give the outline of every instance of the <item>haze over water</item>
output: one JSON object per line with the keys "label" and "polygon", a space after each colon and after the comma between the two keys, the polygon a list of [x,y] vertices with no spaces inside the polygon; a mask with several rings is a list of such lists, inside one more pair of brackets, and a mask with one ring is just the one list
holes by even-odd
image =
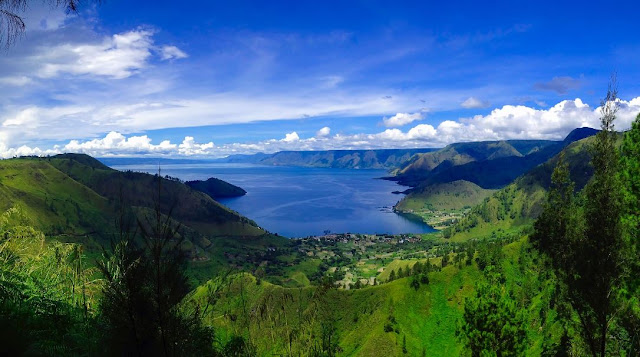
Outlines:
{"label": "haze over water", "polygon": [[[404,189],[395,183],[377,178],[387,175],[385,170],[361,170],[265,166],[241,164],[170,164],[161,166],[163,176],[167,175],[186,180],[205,180],[210,177],[215,177],[241,187],[248,192],[245,196],[218,201],[253,220],[260,226],[271,232],[290,237],[303,237],[311,235],[321,235],[326,230],[336,233],[427,233],[435,230],[422,222],[409,219],[393,212],[392,207],[402,196],[391,192]],[[113,165],[114,169],[157,173],[158,165]]]}

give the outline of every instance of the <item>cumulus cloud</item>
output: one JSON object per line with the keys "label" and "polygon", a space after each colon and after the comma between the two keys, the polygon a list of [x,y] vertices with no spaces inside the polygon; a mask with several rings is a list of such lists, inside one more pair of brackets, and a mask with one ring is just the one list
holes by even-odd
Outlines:
{"label": "cumulus cloud", "polygon": [[290,142],[299,141],[300,139],[299,135],[294,130],[294,132],[286,134],[284,139],[281,140],[285,142]]}
{"label": "cumulus cloud", "polygon": [[72,140],[62,148],[56,148],[63,152],[78,152],[85,153],[96,156],[101,156],[110,153],[117,153],[121,155],[137,155],[155,153],[161,154],[170,152],[176,150],[176,145],[166,140],[157,145],[151,144],[151,139],[147,135],[126,137],[122,134],[117,132],[110,132],[104,138],[81,142],[77,140]]}
{"label": "cumulus cloud", "polygon": [[422,120],[424,117],[422,112],[421,112],[411,114],[409,113],[398,113],[391,117],[387,118],[383,118],[383,122],[384,126],[389,127],[398,127],[406,125],[418,120]]}
{"label": "cumulus cloud", "polygon": [[579,79],[575,79],[569,76],[561,76],[559,77],[553,77],[550,81],[544,82],[539,82],[534,85],[534,88],[539,90],[556,92],[557,94],[561,95],[565,94],[571,90],[579,88],[582,84],[582,81]]}
{"label": "cumulus cloud", "polygon": [[461,106],[468,109],[475,108],[484,108],[489,106],[489,102],[485,101],[483,101],[475,97],[470,97],[460,104],[462,105]]}
{"label": "cumulus cloud", "polygon": [[328,137],[330,135],[331,129],[328,127],[326,126],[317,131],[316,136],[320,138]]}
{"label": "cumulus cloud", "polygon": [[175,46],[170,46],[166,45],[161,48],[161,59],[164,60],[169,60],[186,58],[189,56],[188,55],[177,47]]}
{"label": "cumulus cloud", "polygon": [[178,154],[186,156],[202,155],[206,155],[211,152],[211,151],[215,146],[213,142],[206,143],[202,144],[196,143],[194,137],[186,136],[183,141],[178,147]]}

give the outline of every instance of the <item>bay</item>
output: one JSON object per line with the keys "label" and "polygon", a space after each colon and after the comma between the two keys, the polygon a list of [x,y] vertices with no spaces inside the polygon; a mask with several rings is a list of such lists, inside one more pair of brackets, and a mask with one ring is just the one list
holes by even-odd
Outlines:
{"label": "bay", "polygon": [[[246,196],[219,200],[219,202],[249,218],[268,231],[288,237],[302,237],[320,235],[327,231],[334,233],[364,233],[368,234],[383,233],[395,234],[410,233],[426,233],[436,231],[421,221],[392,212],[392,207],[402,196],[391,192],[405,189],[394,182],[377,179],[388,174],[383,170],[365,170],[268,166],[245,164],[209,163],[205,164],[167,164],[161,166],[161,175],[167,175],[185,180],[205,180],[212,176],[241,187],[247,191]],[[158,172],[158,165],[113,165],[113,169],[138,171],[154,174]]]}

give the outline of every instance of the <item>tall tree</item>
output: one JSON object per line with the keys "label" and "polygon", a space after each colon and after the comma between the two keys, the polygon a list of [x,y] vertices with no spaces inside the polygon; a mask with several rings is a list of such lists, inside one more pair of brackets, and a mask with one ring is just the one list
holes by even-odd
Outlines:
{"label": "tall tree", "polygon": [[562,285],[566,288],[566,297],[579,321],[578,329],[591,354],[595,356],[604,356],[607,351],[607,341],[611,327],[615,322],[620,306],[616,296],[625,275],[625,259],[629,254],[623,238],[621,221],[622,213],[622,196],[620,188],[619,155],[616,145],[617,135],[614,128],[617,110],[617,91],[613,77],[601,106],[601,130],[589,147],[594,175],[583,191],[581,203],[576,205],[573,199],[573,185],[568,178],[568,169],[561,159],[553,175],[553,183],[545,210],[536,223],[533,240],[541,250],[549,256]]}
{"label": "tall tree", "polygon": [[629,247],[629,258],[626,263],[630,270],[625,288],[623,298],[627,303],[626,310],[621,321],[629,335],[629,341],[626,348],[629,355],[636,355],[640,349],[640,261],[637,257],[640,257],[640,113],[634,121],[630,130],[625,133],[621,148],[620,169],[623,208],[622,223],[624,231],[625,242]]}
{"label": "tall tree", "polygon": [[616,147],[617,134],[614,129],[614,123],[618,109],[615,76],[609,86],[606,97],[601,104],[601,130],[596,136],[594,142],[590,148],[594,173],[593,177],[584,190],[585,202],[584,213],[585,225],[584,236],[580,239],[576,256],[582,258],[575,260],[577,274],[569,282],[568,287],[572,305],[580,318],[583,337],[594,356],[605,356],[609,328],[617,312],[615,290],[620,286],[624,271],[625,247],[622,235],[621,217],[622,211],[619,171],[619,154]]}

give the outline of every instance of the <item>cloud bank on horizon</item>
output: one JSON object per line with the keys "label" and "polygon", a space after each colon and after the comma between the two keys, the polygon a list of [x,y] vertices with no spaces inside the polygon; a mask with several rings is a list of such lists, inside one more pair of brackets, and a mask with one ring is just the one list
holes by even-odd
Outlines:
{"label": "cloud bank on horizon", "polygon": [[[331,129],[327,127],[320,128],[314,137],[302,138],[296,132],[286,133],[283,139],[272,139],[250,143],[235,143],[216,145],[212,142],[197,143],[192,136],[186,136],[181,143],[173,143],[167,140],[154,144],[152,139],[146,135],[138,136],[126,136],[114,130],[102,138],[83,141],[73,140],[63,146],[57,145],[50,149],[43,150],[25,145],[15,148],[0,147],[0,156],[7,157],[30,155],[50,155],[67,152],[82,153],[100,157],[117,156],[220,157],[236,154],[271,153],[286,150],[381,149],[386,148],[417,148],[440,147],[457,142],[523,139],[562,140],[571,130],[581,127],[599,128],[600,107],[592,108],[579,99],[563,101],[547,110],[539,110],[524,106],[516,106],[508,105],[494,110],[488,115],[442,121],[437,127],[427,124],[419,124],[406,131],[395,128],[372,134],[336,135],[330,136]],[[640,111],[640,96],[629,101],[618,100],[617,130],[627,130]]]}
{"label": "cloud bank on horizon", "polygon": [[[162,7],[131,6],[116,0],[71,16],[45,7],[35,7],[26,14],[27,36],[0,57],[0,157],[78,152],[101,156],[221,157],[226,155],[289,150],[309,150],[441,147],[454,142],[517,139],[562,140],[573,128],[599,126],[598,94],[606,87],[610,69],[603,62],[617,69],[622,84],[617,128],[624,131],[640,111],[640,72],[635,61],[640,57],[640,45],[632,34],[639,24],[633,18],[618,18],[619,30],[607,50],[589,41],[574,39],[572,52],[548,39],[574,30],[572,20],[534,11],[514,13],[510,23],[501,18],[487,18],[487,23],[455,23],[456,17],[439,16],[427,19],[414,9],[372,3],[363,8],[353,5],[344,11],[369,15],[368,21],[354,22],[350,16],[326,23],[305,14],[287,13],[296,9],[262,8],[266,16],[249,21],[226,5],[195,2],[193,13],[181,15]],[[316,10],[317,14],[334,13],[330,3]],[[492,9],[469,8],[470,13],[484,12],[490,17]],[[213,24],[205,13],[221,13]],[[443,25],[456,27],[457,31],[437,31]],[[557,25],[552,30],[540,24],[552,21]]]}

